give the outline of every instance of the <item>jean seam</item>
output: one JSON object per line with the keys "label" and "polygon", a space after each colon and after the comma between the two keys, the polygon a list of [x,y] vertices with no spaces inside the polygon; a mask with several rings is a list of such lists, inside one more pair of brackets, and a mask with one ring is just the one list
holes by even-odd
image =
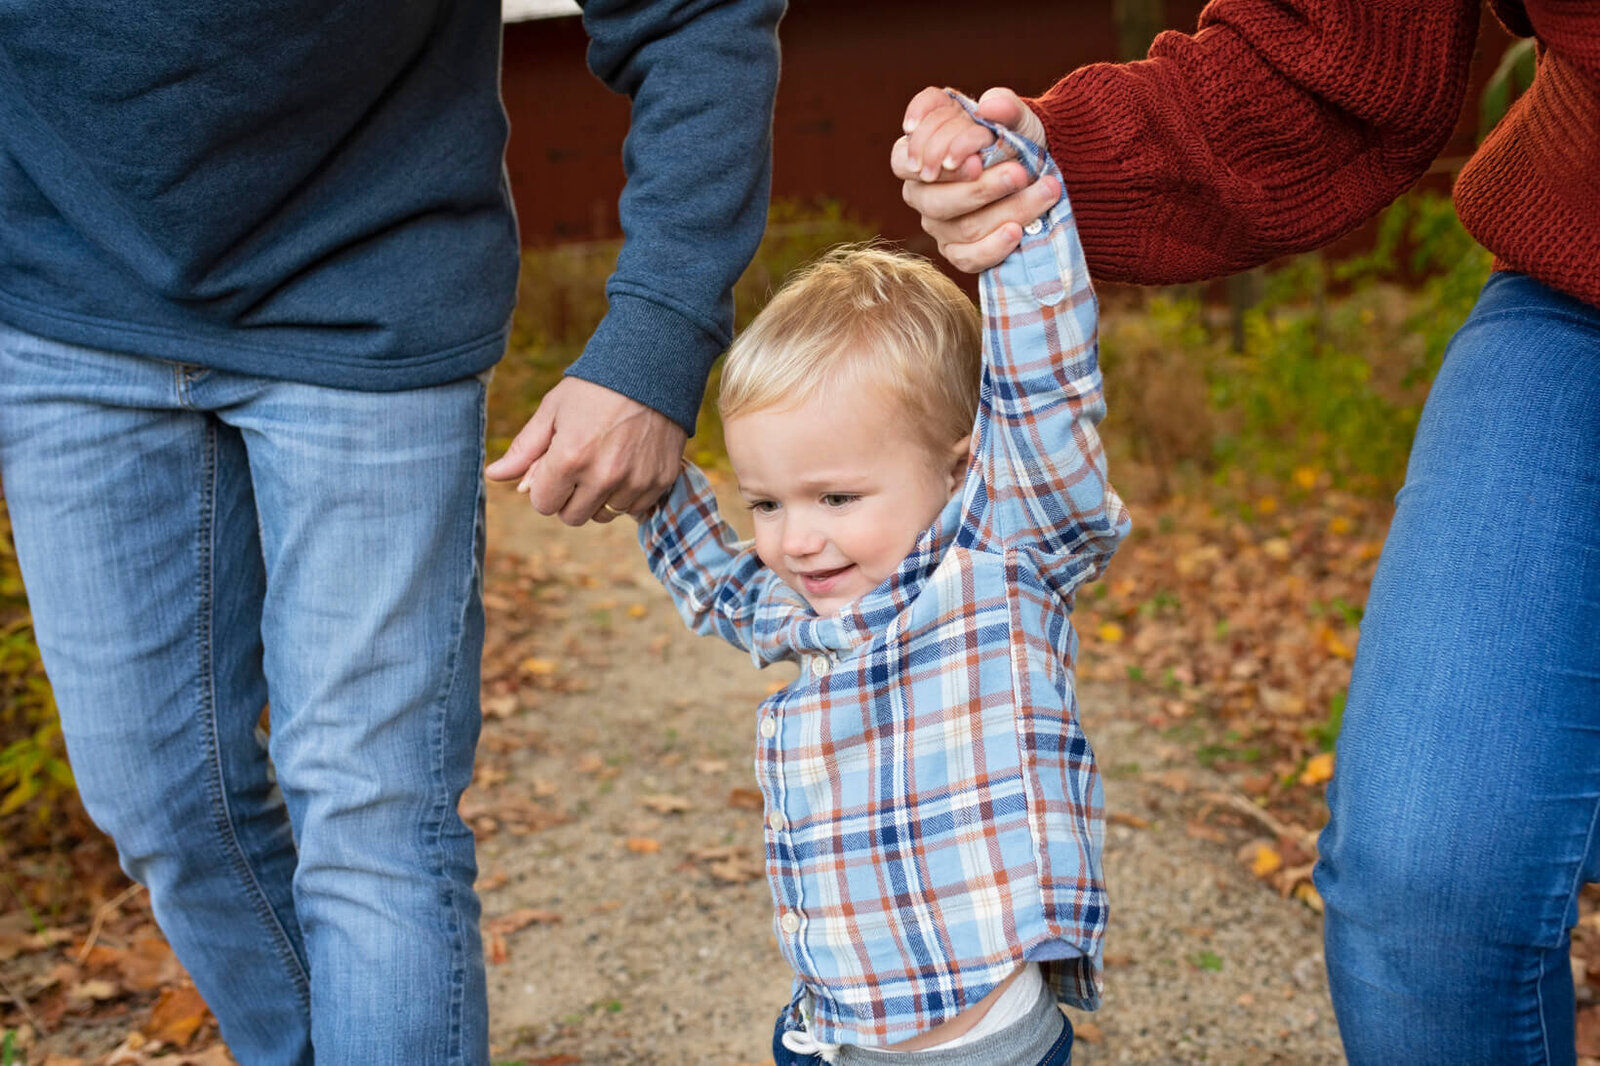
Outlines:
{"label": "jean seam", "polygon": [[238,839],[226,791],[216,719],[214,636],[211,614],[214,608],[215,522],[216,482],[219,475],[216,422],[207,420],[203,453],[199,539],[200,607],[198,619],[202,680],[200,706],[214,830],[222,841],[232,869],[241,882],[278,955],[295,979],[295,992],[302,1006],[309,1012],[309,980]]}
{"label": "jean seam", "polygon": [[[460,675],[461,643],[465,639],[466,623],[465,614],[471,602],[471,583],[477,580],[476,546],[481,517],[484,488],[479,478],[471,511],[472,525],[469,549],[473,562],[466,568],[468,582],[454,620],[444,684],[436,701],[437,713],[434,717],[436,732],[431,770],[435,773],[436,804],[432,813],[432,844],[436,865],[432,872],[446,882],[451,941],[455,948],[450,977],[449,1030],[452,1046],[448,1052],[450,1063],[464,1063],[463,1024],[466,976],[464,970],[463,917],[460,911],[460,891],[437,862],[444,849],[444,829],[450,815],[445,799],[448,790],[445,747],[448,731],[446,724],[451,697],[455,692]],[[483,399],[487,387],[479,382],[477,439],[482,439],[486,429],[486,413]]]}
{"label": "jean seam", "polygon": [[[1053,1044],[1044,1057],[1046,1062],[1063,1047],[1063,1040],[1069,1048],[1074,1035],[1070,1020],[1063,1014],[1063,1029],[1061,1034]],[[1069,1052],[1067,1064],[1072,1060]]]}

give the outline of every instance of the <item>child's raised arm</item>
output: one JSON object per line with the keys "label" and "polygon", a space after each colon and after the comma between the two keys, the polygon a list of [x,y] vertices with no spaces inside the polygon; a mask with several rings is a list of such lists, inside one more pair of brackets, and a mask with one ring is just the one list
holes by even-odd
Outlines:
{"label": "child's raised arm", "polygon": [[760,561],[753,547],[740,545],[738,536],[719,513],[714,493],[702,471],[686,461],[682,474],[662,502],[639,522],[638,537],[652,572],[672,596],[682,618],[694,632],[704,635],[718,635],[739,649],[750,651],[758,666],[774,660],[765,655],[755,633],[759,610],[778,577]]}
{"label": "child's raised arm", "polygon": [[980,278],[984,361],[975,458],[987,498],[973,510],[976,536],[994,547],[1036,551],[1047,580],[1063,596],[1100,573],[1130,527],[1126,508],[1107,480],[1105,456],[1095,426],[1106,413],[1097,349],[1097,306],[1060,172],[1042,147],[1011,131],[986,122],[1000,139],[985,155],[985,163],[1016,157],[1034,178],[1049,176],[1062,186],[1061,196],[1047,213],[1025,227],[1020,247]]}

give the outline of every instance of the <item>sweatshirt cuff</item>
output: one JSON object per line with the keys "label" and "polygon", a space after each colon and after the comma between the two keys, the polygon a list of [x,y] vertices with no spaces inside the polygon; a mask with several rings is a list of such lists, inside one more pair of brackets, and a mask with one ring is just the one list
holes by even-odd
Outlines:
{"label": "sweatshirt cuff", "polygon": [[726,346],[683,315],[659,303],[624,293],[611,293],[607,313],[578,358],[565,373],[616,391],[669,417],[692,437],[711,364]]}

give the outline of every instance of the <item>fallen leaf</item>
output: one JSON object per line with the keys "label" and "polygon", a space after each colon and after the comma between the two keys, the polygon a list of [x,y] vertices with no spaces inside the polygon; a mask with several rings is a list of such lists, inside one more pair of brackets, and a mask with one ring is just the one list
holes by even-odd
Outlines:
{"label": "fallen leaf", "polygon": [[758,790],[744,787],[737,787],[730,790],[727,801],[728,806],[735,809],[760,811],[764,806],[764,801],[761,794]]}
{"label": "fallen leaf", "polygon": [[52,1053],[47,1055],[43,1062],[42,1066],[84,1066],[85,1060],[80,1058],[64,1056],[58,1054]]}
{"label": "fallen leaf", "polygon": [[1190,779],[1184,771],[1176,769],[1171,769],[1147,775],[1146,779],[1171,791],[1180,794],[1188,792],[1191,786]]}
{"label": "fallen leaf", "polygon": [[1222,831],[1198,821],[1190,821],[1185,828],[1186,835],[1191,838],[1219,844],[1227,844],[1227,837]]}
{"label": "fallen leaf", "polygon": [[652,811],[659,814],[669,814],[686,812],[693,809],[693,804],[686,798],[679,796],[667,794],[655,794],[642,797],[640,801],[643,806]]}
{"label": "fallen leaf", "polygon": [[1073,1026],[1073,1032],[1074,1040],[1093,1045],[1101,1044],[1104,1039],[1104,1034],[1098,1024],[1090,1021],[1082,1021]]}
{"label": "fallen leaf", "polygon": [[715,880],[724,884],[738,884],[756,880],[764,877],[765,869],[761,863],[748,857],[742,853],[737,853],[724,859],[711,862],[706,867],[707,873]]}
{"label": "fallen leaf", "polygon": [[76,1005],[84,1006],[94,1002],[103,1002],[120,997],[123,993],[117,985],[104,979],[90,979],[69,987],[65,993],[67,999]]}
{"label": "fallen leaf", "polygon": [[727,760],[717,759],[703,759],[696,761],[693,765],[697,773],[704,775],[711,775],[725,772],[728,768]]}
{"label": "fallen leaf", "polygon": [[1114,622],[1104,622],[1097,628],[1096,634],[1101,641],[1107,644],[1117,644],[1122,642],[1125,636],[1125,632],[1122,626]]}
{"label": "fallen leaf", "polygon": [[492,965],[501,965],[509,961],[509,954],[507,944],[504,936],[497,934],[491,934],[485,946],[487,960]]}
{"label": "fallen leaf", "polygon": [[1323,752],[1311,758],[1300,776],[1299,780],[1302,785],[1313,786],[1324,784],[1330,780],[1333,775],[1335,757],[1333,752]]}
{"label": "fallen leaf", "polygon": [[1265,878],[1280,869],[1283,865],[1283,859],[1281,853],[1271,845],[1265,844],[1255,844],[1253,848],[1253,855],[1249,860],[1251,872],[1258,878]]}
{"label": "fallen leaf", "polygon": [[523,659],[519,666],[522,671],[533,676],[551,676],[557,671],[557,664],[551,660],[533,657]]}
{"label": "fallen leaf", "polygon": [[633,619],[643,619],[648,613],[648,608],[643,603],[636,603],[629,606],[626,611],[627,616]]}
{"label": "fallen leaf", "polygon": [[1106,820],[1107,824],[1120,825],[1139,830],[1147,829],[1151,824],[1149,819],[1125,812],[1115,811],[1107,813]]}
{"label": "fallen leaf", "polygon": [[474,886],[479,895],[495,891],[505,886],[510,878],[504,872],[498,871],[494,873],[480,877]]}
{"label": "fallen leaf", "polygon": [[502,936],[514,933],[534,924],[549,924],[561,921],[561,917],[557,912],[536,908],[524,907],[488,921],[484,925],[484,929],[493,936]]}
{"label": "fallen leaf", "polygon": [[1592,1006],[1579,1011],[1576,1018],[1577,1032],[1576,1046],[1578,1054],[1588,1056],[1600,1056],[1600,1007]]}
{"label": "fallen leaf", "polygon": [[623,842],[628,851],[638,854],[652,854],[661,851],[661,845],[659,841],[648,837],[629,837]]}
{"label": "fallen leaf", "polygon": [[1295,898],[1303,903],[1310,909],[1319,915],[1324,912],[1324,904],[1320,894],[1311,882],[1302,882],[1296,886],[1292,894]]}
{"label": "fallen leaf", "polygon": [[205,1002],[193,985],[180,985],[163,989],[159,998],[141,1031],[146,1038],[182,1049],[187,1046],[209,1015]]}
{"label": "fallen leaf", "polygon": [[596,753],[587,753],[579,758],[573,767],[576,771],[583,774],[595,774],[605,768],[604,760]]}
{"label": "fallen leaf", "polygon": [[502,696],[491,697],[482,701],[482,709],[485,717],[495,719],[504,719],[513,716],[520,708],[520,702],[517,696],[513,694],[500,695]]}

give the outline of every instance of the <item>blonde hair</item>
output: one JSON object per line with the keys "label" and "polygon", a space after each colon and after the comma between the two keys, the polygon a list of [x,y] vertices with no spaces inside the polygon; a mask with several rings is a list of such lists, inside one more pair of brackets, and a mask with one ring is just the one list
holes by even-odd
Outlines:
{"label": "blonde hair", "polygon": [[954,283],[923,258],[872,245],[846,245],[835,248],[792,276],[732,344],[723,369],[717,405],[724,421],[752,411],[803,404],[827,384],[843,380],[886,385],[912,427],[931,447],[943,449],[971,432],[978,402],[981,358],[980,322],[976,308]]}

